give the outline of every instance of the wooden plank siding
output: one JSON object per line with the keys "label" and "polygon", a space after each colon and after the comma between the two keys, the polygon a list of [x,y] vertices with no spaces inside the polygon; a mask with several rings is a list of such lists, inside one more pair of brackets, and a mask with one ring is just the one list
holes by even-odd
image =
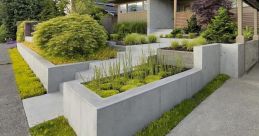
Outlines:
{"label": "wooden plank siding", "polygon": [[176,15],[176,28],[183,28],[187,26],[187,21],[193,14],[193,12],[185,11],[187,12],[177,12]]}
{"label": "wooden plank siding", "polygon": [[134,12],[122,13],[118,13],[118,23],[125,22],[147,22],[147,11],[137,11],[139,12]]}
{"label": "wooden plank siding", "polygon": [[[254,25],[254,15],[253,8],[249,6],[250,7],[244,7],[243,10],[243,27],[245,28],[246,26],[253,27]],[[236,23],[237,19],[237,15],[236,12],[237,12],[236,8],[232,9],[231,10],[231,11],[234,15],[234,20]],[[259,13],[258,15],[258,27],[259,25]]]}

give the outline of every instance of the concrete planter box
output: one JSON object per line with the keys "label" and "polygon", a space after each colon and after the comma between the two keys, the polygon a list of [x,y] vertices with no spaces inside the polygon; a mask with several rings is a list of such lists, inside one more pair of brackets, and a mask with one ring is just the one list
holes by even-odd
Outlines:
{"label": "concrete planter box", "polygon": [[158,118],[166,111],[167,111],[185,99],[189,98],[220,73],[220,44],[211,44],[213,45],[195,47],[194,54],[194,68],[192,69],[167,78],[140,87],[108,98],[102,98],[82,85],[79,81],[72,81],[64,83],[62,86],[63,91],[64,113],[70,124],[74,129],[78,136],[83,136],[87,135],[92,136],[130,136],[135,134],[139,130],[143,128],[152,121]]}
{"label": "concrete planter box", "polygon": [[83,62],[70,64],[56,65],[53,64],[36,53],[27,47],[20,43],[17,43],[17,48],[19,52],[24,59],[32,70],[40,80],[47,91],[48,93],[53,92],[59,91],[59,87],[61,83],[68,81],[74,80],[75,78],[75,73],[81,71],[85,70],[89,68],[89,63],[91,62]]}
{"label": "concrete planter box", "polygon": [[177,61],[179,61],[179,59],[182,63],[183,62],[184,67],[189,68],[193,68],[193,52],[182,51],[172,50],[170,50],[161,48],[157,50],[157,53],[158,61],[163,64],[170,65],[175,65],[173,66],[177,65]]}

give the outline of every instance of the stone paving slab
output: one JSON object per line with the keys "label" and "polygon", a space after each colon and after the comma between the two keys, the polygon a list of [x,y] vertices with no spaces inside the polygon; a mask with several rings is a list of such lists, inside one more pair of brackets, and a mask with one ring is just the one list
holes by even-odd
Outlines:
{"label": "stone paving slab", "polygon": [[201,104],[180,123],[176,128],[172,130],[168,136],[259,136],[259,64],[256,67],[241,79],[232,79],[228,81],[219,89],[209,97]]}
{"label": "stone paving slab", "polygon": [[0,135],[3,136],[28,136],[29,134],[28,128],[29,129],[26,117],[21,100],[18,93],[15,81],[10,60],[7,50],[10,46],[15,46],[13,45],[0,45]]}
{"label": "stone paving slab", "polygon": [[51,93],[40,96],[30,98],[26,99],[23,100],[23,103],[25,111],[28,121],[30,127],[32,127],[36,125],[45,121],[47,121],[63,115],[63,97],[62,93],[58,92],[54,93]]}

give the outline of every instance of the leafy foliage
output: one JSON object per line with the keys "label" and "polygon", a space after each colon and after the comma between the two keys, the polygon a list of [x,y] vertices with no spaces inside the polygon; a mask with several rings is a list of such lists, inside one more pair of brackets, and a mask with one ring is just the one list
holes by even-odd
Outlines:
{"label": "leafy foliage", "polygon": [[1,0],[0,3],[0,16],[2,24],[5,24],[8,33],[8,37],[14,39],[16,38],[15,33],[16,35],[17,27],[17,22],[27,20],[47,20],[53,17],[57,16],[64,15],[64,11],[59,9],[56,7],[59,2],[59,0],[54,0],[56,1],[50,0],[11,0],[13,1],[7,0]]}
{"label": "leafy foliage", "polygon": [[30,132],[31,136],[76,136],[76,134],[73,129],[69,124],[67,120],[62,116],[49,121],[47,121],[38,125],[34,126],[35,127],[30,128]]}
{"label": "leafy foliage", "polygon": [[0,43],[2,43],[6,41],[7,35],[7,31],[6,26],[2,24],[0,27]]}
{"label": "leafy foliage", "polygon": [[[228,10],[227,11],[231,9],[232,7],[232,1],[230,0],[196,0],[192,3],[191,7],[193,12],[199,17],[199,21],[201,25],[207,25],[211,20],[217,13],[217,12],[220,7],[223,7]],[[228,14],[230,14],[229,11]]]}
{"label": "leafy foliage", "polygon": [[187,20],[187,26],[188,27],[184,28],[185,33],[188,33],[186,34],[191,33],[200,33],[201,29],[201,27],[202,26],[198,25],[198,21],[197,20],[196,15],[192,15],[190,19]]}
{"label": "leafy foliage", "polygon": [[233,22],[228,14],[227,9],[223,8],[220,8],[217,13],[216,15],[212,20],[210,24],[209,23],[207,28],[202,35],[205,38],[210,42],[216,42],[220,43],[224,42],[229,43],[233,42],[236,36],[236,24]]}
{"label": "leafy foliage", "polygon": [[13,68],[16,82],[21,98],[24,99],[35,96],[41,95],[46,93],[46,91],[40,81],[33,72],[27,64],[23,59],[15,47],[14,49],[10,49],[9,52],[13,64]]}
{"label": "leafy foliage", "polygon": [[253,37],[253,29],[250,27],[246,26],[246,27],[243,32],[243,33],[245,40],[251,40]]}
{"label": "leafy foliage", "polygon": [[31,43],[27,42],[23,42],[23,44],[31,49],[46,59],[54,64],[63,64],[79,62],[91,60],[103,60],[115,58],[117,55],[117,50],[113,48],[109,47],[105,47],[101,48],[96,52],[95,53],[88,56],[89,57],[82,56],[74,58],[68,58],[53,56],[51,56],[47,54],[37,46],[36,46]]}
{"label": "leafy foliage", "polygon": [[113,29],[114,33],[115,33],[119,34],[120,38],[119,36],[120,40],[124,38],[127,35],[133,33],[146,34],[147,32],[147,23],[145,22],[122,22],[124,23],[119,23],[115,25]]}
{"label": "leafy foliage", "polygon": [[76,58],[74,57],[86,56],[86,57],[94,53],[106,45],[107,36],[106,32],[102,26],[100,25],[93,19],[88,15],[71,14],[67,16],[55,18],[39,24],[37,25],[34,33],[33,34],[33,40],[36,46],[40,47],[43,50],[49,55],[54,56],[65,57]]}
{"label": "leafy foliage", "polygon": [[147,127],[137,133],[136,136],[164,136],[166,135],[175,127],[190,113],[203,101],[220,87],[229,79],[229,76],[225,75],[218,75],[216,78],[209,83],[202,89],[191,98],[184,101],[179,104],[170,110],[166,112],[158,119],[149,124]]}
{"label": "leafy foliage", "polygon": [[156,43],[158,39],[157,38],[155,35],[148,35],[148,41],[151,43]]}
{"label": "leafy foliage", "polygon": [[[171,33],[171,37],[175,37],[174,38],[179,34],[182,34],[183,33],[182,29],[178,28],[175,28]],[[169,35],[168,38],[170,38]],[[166,37],[167,39],[167,36]]]}

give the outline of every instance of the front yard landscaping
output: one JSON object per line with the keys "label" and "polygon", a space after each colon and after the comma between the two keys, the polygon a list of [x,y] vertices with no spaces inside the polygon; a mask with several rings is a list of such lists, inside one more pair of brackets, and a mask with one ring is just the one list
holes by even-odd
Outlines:
{"label": "front yard landscaping", "polygon": [[46,91],[40,81],[33,72],[28,65],[24,60],[19,53],[16,48],[14,48],[9,50],[9,53],[13,64],[13,68],[16,82],[19,92],[21,98],[24,99],[35,96],[38,96],[46,93]]}
{"label": "front yard landscaping", "polygon": [[184,101],[179,104],[173,108],[169,111],[165,113],[158,119],[149,124],[146,128],[136,134],[136,136],[164,136],[167,134],[175,127],[190,113],[203,101],[215,91],[223,85],[229,78],[229,76],[225,75],[218,75],[215,79],[208,84],[200,91],[191,98]]}
{"label": "front yard landscaping", "polygon": [[73,129],[69,126],[68,122],[63,116],[52,120],[48,121],[45,122],[35,126],[31,128],[30,127],[30,132],[31,136],[76,136],[76,134]]}

